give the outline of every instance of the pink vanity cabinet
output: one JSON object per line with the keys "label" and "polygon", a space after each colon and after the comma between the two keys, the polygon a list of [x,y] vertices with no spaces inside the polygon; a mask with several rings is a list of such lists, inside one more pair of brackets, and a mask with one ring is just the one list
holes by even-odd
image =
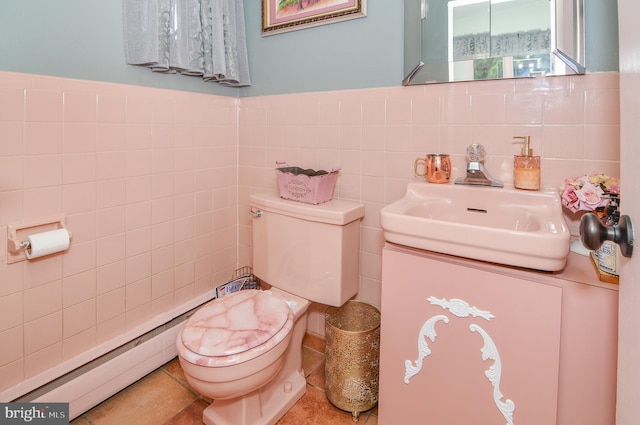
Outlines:
{"label": "pink vanity cabinet", "polygon": [[560,273],[548,273],[506,267],[402,247],[387,243],[383,252],[379,419],[381,425],[420,423],[438,425],[502,424],[517,425],[614,425],[615,419],[616,360],[617,354],[617,286],[598,282],[588,258],[572,254],[566,268]]}

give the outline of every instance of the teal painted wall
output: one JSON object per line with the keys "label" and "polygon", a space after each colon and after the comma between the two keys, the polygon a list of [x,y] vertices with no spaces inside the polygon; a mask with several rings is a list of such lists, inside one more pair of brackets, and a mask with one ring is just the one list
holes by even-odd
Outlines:
{"label": "teal painted wall", "polygon": [[[239,89],[223,87],[213,83],[206,83],[196,77],[156,74],[144,68],[127,65],[124,60],[122,25],[122,0],[0,0],[0,70],[200,92],[243,97],[250,96],[363,88],[398,86],[402,78],[403,4],[401,0],[368,0],[368,17],[263,37],[261,33],[261,0],[244,0],[252,87]],[[606,48],[608,37],[617,37],[617,9],[609,1],[605,10],[586,15],[588,19],[600,19],[586,41],[599,49],[588,68],[593,71],[618,70],[617,53]],[[601,0],[587,0],[598,5]]]}
{"label": "teal painted wall", "polygon": [[[585,0],[585,9],[584,13],[585,27],[590,29],[585,35],[585,40],[586,62],[587,72],[595,72],[618,71],[619,67],[618,34],[618,12],[617,1]],[[616,45],[615,49],[610,48],[611,45]],[[591,28],[597,29],[593,32]]]}
{"label": "teal painted wall", "polygon": [[403,23],[403,2],[399,0],[368,0],[367,17],[263,37],[261,33],[261,0],[245,0],[249,57],[253,83],[252,87],[241,89],[241,96],[251,96],[278,93],[287,93],[376,87],[399,86],[402,79]]}
{"label": "teal painted wall", "polygon": [[0,0],[0,70],[200,92],[234,96],[243,96],[399,85],[401,80],[402,30],[402,2],[398,0],[389,1],[369,0],[369,17],[266,37],[261,36],[261,0],[244,0],[252,87],[244,89],[222,87],[214,83],[206,83],[196,77],[157,74],[143,68],[127,65],[124,58],[122,26],[122,0]]}
{"label": "teal painted wall", "polygon": [[237,96],[238,89],[222,87],[194,77],[156,74],[147,69],[126,64],[124,54],[124,40],[122,28],[122,0],[0,0],[0,70],[100,81]]}

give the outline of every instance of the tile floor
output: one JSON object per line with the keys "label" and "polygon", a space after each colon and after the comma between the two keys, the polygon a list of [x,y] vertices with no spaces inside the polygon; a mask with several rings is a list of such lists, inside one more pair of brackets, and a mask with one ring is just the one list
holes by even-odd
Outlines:
{"label": "tile floor", "polygon": [[[202,425],[202,411],[209,405],[210,401],[190,388],[176,358],[72,421],[71,425],[116,425],[125,424],[148,425]],[[327,400],[324,391],[325,376],[324,371],[324,338],[307,332],[303,341],[303,367],[307,381],[307,391],[300,401],[279,421],[276,425],[354,425],[351,413],[338,409]],[[359,425],[378,425],[377,406],[370,411],[361,413],[358,421]]]}

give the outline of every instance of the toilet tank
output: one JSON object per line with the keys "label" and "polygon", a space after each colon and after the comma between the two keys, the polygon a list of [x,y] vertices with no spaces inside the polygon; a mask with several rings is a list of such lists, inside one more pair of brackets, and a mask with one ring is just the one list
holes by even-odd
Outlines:
{"label": "toilet tank", "polygon": [[333,306],[340,306],[357,293],[359,277],[360,222],[364,214],[364,206],[356,202],[336,199],[316,205],[281,199],[277,193],[251,194],[250,201],[252,212],[252,236],[253,272],[260,279],[273,286],[311,301]]}

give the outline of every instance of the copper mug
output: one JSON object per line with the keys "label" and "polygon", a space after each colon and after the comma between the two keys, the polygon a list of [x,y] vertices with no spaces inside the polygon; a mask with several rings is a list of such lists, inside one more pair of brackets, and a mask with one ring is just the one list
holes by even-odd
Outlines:
{"label": "copper mug", "polygon": [[[433,183],[448,183],[451,175],[451,165],[450,156],[447,154],[427,154],[424,158],[420,157],[415,159],[414,166],[414,172],[416,176],[425,177],[428,182]],[[421,174],[418,169],[421,162],[424,162],[424,173]]]}

